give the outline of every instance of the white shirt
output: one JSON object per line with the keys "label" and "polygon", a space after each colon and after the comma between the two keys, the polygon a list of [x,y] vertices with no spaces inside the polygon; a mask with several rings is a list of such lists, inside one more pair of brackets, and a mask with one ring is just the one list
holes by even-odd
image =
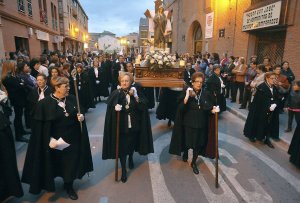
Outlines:
{"label": "white shirt", "polygon": [[98,78],[98,68],[96,67],[95,66],[94,71],[96,78]]}
{"label": "white shirt", "polygon": [[40,73],[41,73],[47,76],[46,77],[50,76],[49,75],[48,68],[42,65],[41,64],[37,71]]}

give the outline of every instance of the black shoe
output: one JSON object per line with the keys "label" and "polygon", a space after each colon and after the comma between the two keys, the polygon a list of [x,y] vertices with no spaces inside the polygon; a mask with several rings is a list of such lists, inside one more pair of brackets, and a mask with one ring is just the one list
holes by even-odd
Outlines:
{"label": "black shoe", "polygon": [[123,183],[127,182],[127,171],[126,170],[122,170],[122,173],[121,180]]}
{"label": "black shoe", "polygon": [[250,141],[254,143],[256,141],[255,138],[249,138]]}
{"label": "black shoe", "polygon": [[73,200],[77,200],[78,198],[78,196],[72,186],[70,187],[65,187],[66,193],[68,194],[69,198]]}
{"label": "black shoe", "polygon": [[168,127],[170,127],[172,123],[170,119],[168,122]]}
{"label": "black shoe", "polygon": [[287,132],[291,132],[293,130],[290,128],[288,128],[284,131]]}
{"label": "black shoe", "polygon": [[264,144],[266,144],[268,147],[273,148],[274,148],[274,147],[269,139],[265,139]]}
{"label": "black shoe", "polygon": [[29,141],[30,140],[26,138],[21,136],[22,137],[18,137],[17,136],[16,141],[20,142],[24,142],[28,143]]}
{"label": "black shoe", "polygon": [[235,101],[233,100],[231,100],[231,103],[235,103]]}
{"label": "black shoe", "polygon": [[197,163],[193,163],[192,161],[191,166],[193,170],[194,174],[199,174],[199,170],[196,164]]}
{"label": "black shoe", "polygon": [[129,169],[133,169],[134,168],[134,164],[133,159],[130,155],[128,158],[128,165]]}
{"label": "black shoe", "polygon": [[246,109],[246,107],[242,106],[240,107],[238,108],[240,109]]}
{"label": "black shoe", "polygon": [[280,138],[272,138],[275,142],[279,142],[280,140]]}
{"label": "black shoe", "polygon": [[184,152],[182,156],[182,158],[183,162],[187,162],[188,158],[188,152]]}

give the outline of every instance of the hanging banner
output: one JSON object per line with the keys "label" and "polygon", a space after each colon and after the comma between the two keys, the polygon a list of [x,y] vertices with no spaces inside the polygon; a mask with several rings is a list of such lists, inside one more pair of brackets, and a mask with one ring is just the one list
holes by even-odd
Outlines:
{"label": "hanging banner", "polygon": [[212,38],[213,36],[213,29],[214,13],[212,12],[207,14],[206,15],[206,21],[205,32],[205,36],[206,40],[208,38]]}
{"label": "hanging banner", "polygon": [[278,1],[278,2],[253,10],[244,13],[242,31],[245,31],[274,26],[279,24],[281,8],[281,1]]}

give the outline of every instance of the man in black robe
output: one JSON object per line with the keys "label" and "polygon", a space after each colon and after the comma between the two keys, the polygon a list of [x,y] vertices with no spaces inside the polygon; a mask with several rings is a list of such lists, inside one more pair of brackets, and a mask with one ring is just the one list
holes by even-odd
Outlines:
{"label": "man in black robe", "polygon": [[275,77],[274,73],[269,72],[265,74],[265,82],[258,86],[249,110],[249,114],[248,114],[244,129],[244,135],[249,138],[250,142],[255,142],[255,138],[262,141],[271,148],[275,148],[274,147],[269,139],[270,137],[277,138],[279,137],[279,113],[277,108],[278,102],[279,104],[278,97],[278,92],[274,84]]}
{"label": "man in black robe", "polygon": [[[77,63],[79,64],[76,64],[76,83],[78,91],[78,95],[79,97],[80,103],[83,109],[83,112],[87,112],[89,108],[95,108],[95,103],[94,105],[93,97],[92,88],[88,72],[83,70],[83,66],[81,63]],[[74,82],[71,78],[70,80],[70,86],[71,88],[70,93],[74,95],[75,95]]]}
{"label": "man in black robe", "polygon": [[113,92],[116,88],[117,90],[118,83],[119,85],[118,79],[119,75],[119,71],[124,72],[128,72],[125,61],[124,56],[119,56],[118,60],[119,60],[118,62],[114,64],[112,70],[113,68],[112,77],[112,83],[111,92]]}
{"label": "man in black robe", "polygon": [[213,72],[206,82],[207,88],[207,90],[211,92],[215,97],[215,105],[219,105],[221,113],[223,111],[226,111],[226,100],[224,94],[225,90],[225,86],[223,80],[220,75],[221,70],[221,66],[219,64],[215,64],[213,67]]}

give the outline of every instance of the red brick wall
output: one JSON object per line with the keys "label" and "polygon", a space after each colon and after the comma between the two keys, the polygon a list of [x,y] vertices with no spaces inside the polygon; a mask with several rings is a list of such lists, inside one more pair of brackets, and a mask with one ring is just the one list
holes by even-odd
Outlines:
{"label": "red brick wall", "polygon": [[[296,80],[300,80],[300,36],[300,2],[294,1],[291,2],[290,10],[289,15],[290,13],[289,20],[289,25],[287,29],[286,39],[285,43],[284,60],[286,60],[289,62],[290,66],[296,77]],[[295,8],[295,12],[292,11],[293,8]]]}

